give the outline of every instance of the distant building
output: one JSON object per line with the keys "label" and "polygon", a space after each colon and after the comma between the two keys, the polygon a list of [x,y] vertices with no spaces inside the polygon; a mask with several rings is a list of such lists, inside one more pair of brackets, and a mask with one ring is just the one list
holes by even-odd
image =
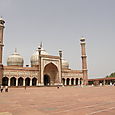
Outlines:
{"label": "distant building", "polygon": [[90,85],[94,84],[92,85],[114,85],[115,83],[115,77],[108,77],[106,78],[98,78],[92,79],[88,79],[88,84]]}
{"label": "distant building", "polygon": [[69,68],[69,64],[66,60],[62,58],[62,51],[59,51],[59,56],[57,56],[49,55],[43,48],[42,43],[39,47],[30,58],[31,67],[28,66],[24,67],[23,68],[24,61],[23,57],[18,53],[17,54],[17,50],[11,55],[8,57],[6,66],[2,64],[3,45],[3,37],[4,25],[5,21],[1,18],[0,19],[0,84],[4,85],[13,86],[48,86],[67,85],[79,85],[84,84],[82,85],[87,85],[88,81],[86,57],[85,44],[85,38],[82,37],[80,40],[81,42],[81,49],[82,57],[81,55],[82,61],[82,70],[73,70]]}

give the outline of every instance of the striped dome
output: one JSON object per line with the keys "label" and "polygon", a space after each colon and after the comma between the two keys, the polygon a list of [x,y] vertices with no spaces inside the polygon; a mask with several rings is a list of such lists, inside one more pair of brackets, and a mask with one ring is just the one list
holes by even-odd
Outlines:
{"label": "striped dome", "polygon": [[[31,57],[30,62],[31,60],[31,67],[36,66],[40,65],[39,64],[39,52],[37,48],[36,50]],[[43,48],[42,46],[41,51],[41,55],[48,55],[48,54]]]}
{"label": "striped dome", "polygon": [[69,67],[69,62],[64,59],[62,59],[62,68],[64,68],[68,69]]}
{"label": "striped dome", "polygon": [[16,49],[15,51],[12,55],[8,56],[7,63],[8,66],[19,66],[23,67],[23,65],[24,61],[22,56],[18,53],[17,53]]}

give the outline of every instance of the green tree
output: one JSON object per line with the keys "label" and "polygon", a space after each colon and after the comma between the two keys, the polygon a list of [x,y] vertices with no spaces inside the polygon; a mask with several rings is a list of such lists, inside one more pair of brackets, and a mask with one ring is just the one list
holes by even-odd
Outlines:
{"label": "green tree", "polygon": [[115,71],[114,73],[110,73],[112,74],[106,76],[106,78],[109,77],[115,77]]}

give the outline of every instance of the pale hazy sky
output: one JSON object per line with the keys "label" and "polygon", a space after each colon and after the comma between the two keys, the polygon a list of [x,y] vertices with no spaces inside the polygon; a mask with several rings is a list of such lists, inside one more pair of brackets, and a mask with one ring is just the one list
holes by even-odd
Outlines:
{"label": "pale hazy sky", "polygon": [[44,49],[50,54],[54,55],[58,55],[58,51],[61,49],[63,52],[63,57],[70,62],[70,68],[80,70],[81,66],[80,38],[81,36],[85,36],[87,44],[86,45],[87,51],[87,55],[89,78],[104,77],[112,72],[115,72],[115,0],[0,0],[0,14],[6,21],[5,25],[4,40],[4,49],[3,62],[6,66],[7,57],[14,52],[14,49],[17,48],[19,53],[23,56],[25,61],[25,65],[30,63],[30,58],[34,51],[42,40],[44,45]]}

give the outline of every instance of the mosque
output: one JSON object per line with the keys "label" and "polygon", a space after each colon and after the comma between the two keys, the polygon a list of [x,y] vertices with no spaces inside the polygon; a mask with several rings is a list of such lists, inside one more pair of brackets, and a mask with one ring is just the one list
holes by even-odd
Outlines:
{"label": "mosque", "polygon": [[81,51],[82,66],[82,70],[74,70],[70,69],[69,64],[69,62],[62,58],[62,51],[59,51],[59,55],[57,56],[49,55],[44,49],[42,44],[40,45],[32,55],[30,58],[30,67],[28,66],[23,67],[24,63],[24,60],[22,56],[15,50],[14,53],[7,57],[7,65],[3,65],[2,61],[3,49],[3,36],[5,25],[4,26],[5,22],[1,17],[0,19],[0,85],[15,86],[46,86],[69,85],[87,85],[88,81],[87,64],[87,59],[85,45],[86,45],[84,36],[80,39]]}

